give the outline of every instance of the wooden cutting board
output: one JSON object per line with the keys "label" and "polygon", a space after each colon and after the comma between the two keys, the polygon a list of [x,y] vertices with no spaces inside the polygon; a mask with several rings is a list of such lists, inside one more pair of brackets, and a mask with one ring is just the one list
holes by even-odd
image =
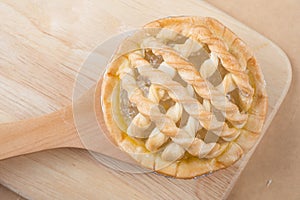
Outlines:
{"label": "wooden cutting board", "polygon": [[[32,117],[51,112],[69,104],[71,100],[74,80],[77,72],[87,56],[99,43],[120,32],[139,27],[152,20],[172,15],[194,15],[215,17],[229,27],[248,43],[254,50],[263,69],[268,86],[268,90],[270,101],[268,117],[265,127],[265,131],[276,113],[289,87],[291,79],[291,70],[289,61],[283,52],[271,42],[262,36],[204,2],[194,0],[154,1],[95,1],[45,2],[27,1],[1,1],[0,6],[0,121],[5,122]],[[252,153],[247,154],[243,159],[228,169],[219,171],[211,175],[193,180],[178,180],[152,174],[133,174],[123,173],[109,169],[96,162],[87,152],[75,149],[58,149],[19,157],[6,160],[0,162],[0,182],[29,199],[180,199],[221,199],[227,196]],[[93,75],[86,74],[87,81]]]}

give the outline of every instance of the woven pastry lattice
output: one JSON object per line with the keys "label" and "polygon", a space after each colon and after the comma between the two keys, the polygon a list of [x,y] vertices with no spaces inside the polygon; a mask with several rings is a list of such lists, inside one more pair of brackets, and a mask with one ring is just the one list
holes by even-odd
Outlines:
{"label": "woven pastry lattice", "polygon": [[267,98],[263,76],[254,56],[245,43],[231,31],[215,19],[196,17],[172,17],[158,20],[147,24],[144,28],[125,40],[116,53],[104,76],[102,88],[102,103],[105,121],[112,139],[120,148],[128,153],[142,165],[146,167],[165,174],[181,178],[188,178],[217,170],[228,166],[232,164],[254,145],[262,129],[267,109]]}

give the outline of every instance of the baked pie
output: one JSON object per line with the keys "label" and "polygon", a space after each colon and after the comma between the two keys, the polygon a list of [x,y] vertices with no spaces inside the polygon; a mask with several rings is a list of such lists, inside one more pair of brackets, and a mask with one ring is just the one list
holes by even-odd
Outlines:
{"label": "baked pie", "polygon": [[109,138],[141,165],[156,172],[179,178],[190,178],[215,171],[230,166],[235,162],[254,145],[262,129],[267,110],[267,96],[262,72],[253,54],[247,45],[231,31],[215,19],[207,17],[170,17],[151,22],[135,33],[124,40],[115,54],[104,75],[101,91],[101,100],[105,122],[109,132]]}

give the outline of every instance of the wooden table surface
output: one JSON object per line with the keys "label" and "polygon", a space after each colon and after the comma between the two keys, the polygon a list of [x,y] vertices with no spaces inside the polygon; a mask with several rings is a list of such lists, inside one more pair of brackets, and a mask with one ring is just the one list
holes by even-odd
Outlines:
{"label": "wooden table surface", "polygon": [[[230,0],[226,1],[220,0],[206,0],[216,7],[226,12],[232,16],[270,39],[277,44],[286,52],[290,59],[293,67],[293,79],[291,88],[288,95],[278,113],[276,117],[241,176],[228,199],[300,199],[300,193],[298,189],[300,186],[300,144],[300,140],[298,128],[300,128],[297,122],[300,120],[300,86],[299,82],[300,68],[300,57],[298,56],[300,40],[299,38],[300,24],[300,4],[298,0],[287,0],[283,1],[275,0],[254,0],[250,1],[244,0]],[[17,199],[21,197],[0,186],[0,199]]]}

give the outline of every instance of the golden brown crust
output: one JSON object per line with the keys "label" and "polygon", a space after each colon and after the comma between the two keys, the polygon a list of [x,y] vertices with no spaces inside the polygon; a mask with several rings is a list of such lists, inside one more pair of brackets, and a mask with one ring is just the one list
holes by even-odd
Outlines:
{"label": "golden brown crust", "polygon": [[[236,130],[236,136],[227,136],[229,141],[224,143],[215,145],[206,158],[188,157],[170,163],[164,160],[160,152],[151,152],[146,148],[144,143],[139,140],[129,136],[120,130],[113,118],[112,103],[112,92],[120,80],[120,69],[126,68],[130,65],[139,65],[145,61],[134,54],[118,57],[110,65],[104,75],[102,87],[101,99],[105,122],[110,133],[109,137],[123,150],[130,154],[133,158],[143,166],[158,172],[164,174],[179,178],[190,178],[215,171],[230,166],[235,162],[254,145],[262,129],[267,110],[267,97],[263,75],[252,52],[245,43],[226,27],[216,20],[211,18],[193,17],[169,17],[171,18],[160,19],[146,25],[145,28],[158,28],[169,29],[208,46],[209,50],[217,55],[222,65],[230,74],[227,82],[223,83],[230,85],[235,84],[240,91],[241,105],[247,113],[247,118],[242,118],[238,109],[232,105],[229,110],[230,103],[226,104],[227,107],[223,108],[232,123],[236,123],[237,128],[226,128],[228,135],[233,134],[231,130]],[[165,51],[154,49],[154,53],[163,57],[166,62],[174,67],[179,72],[183,69],[181,77],[192,85],[199,96],[210,101],[211,99],[206,85],[201,82],[199,73],[189,68],[190,64],[183,60],[170,50],[166,53]],[[202,141],[195,141],[194,149],[202,145]],[[144,101],[142,106],[145,111],[143,115],[147,116],[145,106],[150,106],[150,102],[146,105]],[[189,77],[198,77],[200,83],[193,80],[189,80]],[[169,131],[176,131],[169,129],[165,132],[163,128],[161,131],[168,136],[174,136],[166,134]],[[134,96],[138,101],[142,96]],[[213,154],[218,148],[220,153]],[[204,118],[198,118],[203,122]],[[194,151],[190,148],[190,153]]]}

